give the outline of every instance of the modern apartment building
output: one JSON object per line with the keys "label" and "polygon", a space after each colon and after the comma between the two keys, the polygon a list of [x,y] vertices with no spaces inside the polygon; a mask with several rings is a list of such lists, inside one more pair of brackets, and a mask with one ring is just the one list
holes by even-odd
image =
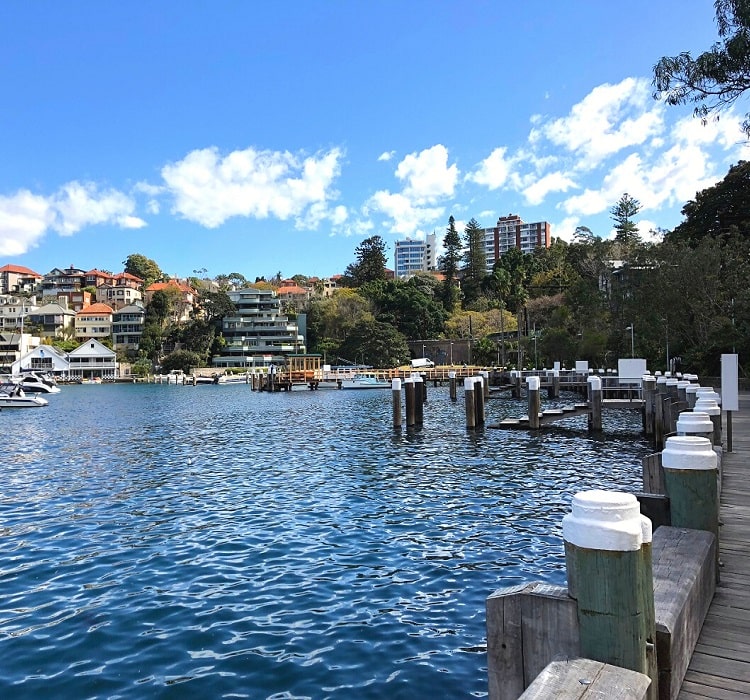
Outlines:
{"label": "modern apartment building", "polygon": [[516,248],[525,253],[532,253],[538,247],[549,247],[551,236],[549,223],[545,221],[541,222],[525,223],[519,215],[509,214],[508,216],[499,218],[495,227],[484,229],[485,250],[487,271],[491,272],[496,261],[506,252],[512,248]]}
{"label": "modern apartment building", "polygon": [[436,234],[427,234],[425,240],[408,239],[395,242],[395,277],[404,279],[418,272],[428,272],[436,269]]}
{"label": "modern apartment building", "polygon": [[246,288],[226,292],[238,310],[234,315],[225,317],[223,321],[223,336],[227,340],[221,355],[213,359],[213,365],[240,367],[257,367],[283,363],[287,354],[306,352],[304,335],[300,334],[297,322],[282,314],[280,300],[273,290]]}

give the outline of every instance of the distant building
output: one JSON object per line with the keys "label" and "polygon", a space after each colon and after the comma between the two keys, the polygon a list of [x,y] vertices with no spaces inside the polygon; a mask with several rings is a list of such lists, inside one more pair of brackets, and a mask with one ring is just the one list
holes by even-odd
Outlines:
{"label": "distant building", "polygon": [[20,330],[23,326],[23,320],[32,312],[38,308],[35,297],[26,298],[12,294],[0,294],[0,331],[7,330]]}
{"label": "distant building", "polygon": [[26,267],[8,264],[0,267],[0,294],[23,293],[33,293],[42,280],[42,275]]}
{"label": "distant building", "polygon": [[300,334],[297,323],[282,314],[280,300],[273,290],[246,288],[238,290],[229,290],[227,294],[237,309],[235,313],[223,319],[223,335],[226,340],[221,356],[213,358],[213,365],[240,367],[256,367],[284,363],[287,355],[306,351],[304,336]]}
{"label": "distant building", "polygon": [[436,234],[427,234],[425,240],[408,239],[395,242],[395,268],[394,273],[396,278],[405,279],[416,273],[436,270]]}
{"label": "distant building", "polygon": [[166,282],[155,282],[148,286],[145,291],[146,304],[150,304],[154,294],[158,291],[162,291],[168,293],[173,294],[176,302],[172,310],[172,316],[171,320],[176,323],[186,322],[191,319],[191,314],[197,302],[197,292],[188,284],[177,279],[171,279]]}
{"label": "distant building", "polygon": [[113,309],[105,303],[94,303],[87,307],[76,313],[75,320],[75,334],[76,338],[83,340],[94,338],[100,341],[111,337],[112,331],[112,327]]}
{"label": "distant building", "polygon": [[499,218],[495,227],[484,229],[485,250],[487,271],[491,272],[495,263],[499,260],[501,255],[514,247],[524,253],[533,253],[535,249],[540,247],[549,248],[551,240],[551,228],[549,223],[545,221],[525,224],[519,215],[509,214],[508,216]]}
{"label": "distant building", "polygon": [[46,338],[63,337],[73,330],[75,318],[75,312],[56,303],[51,303],[42,306],[34,310],[27,315],[28,322],[36,328],[39,332],[39,337]]}
{"label": "distant building", "polygon": [[115,311],[112,318],[112,329],[113,349],[118,350],[123,350],[132,356],[137,355],[142,334],[145,323],[145,309],[139,302]]}

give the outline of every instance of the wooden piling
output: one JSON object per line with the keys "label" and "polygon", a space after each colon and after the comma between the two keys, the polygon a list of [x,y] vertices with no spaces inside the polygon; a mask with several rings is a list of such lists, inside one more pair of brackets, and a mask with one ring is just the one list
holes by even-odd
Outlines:
{"label": "wooden piling", "polygon": [[486,417],[486,405],[484,391],[484,380],[482,376],[476,376],[473,378],[474,382],[475,418],[475,423],[476,427],[480,427],[484,426]]}
{"label": "wooden piling", "polygon": [[713,424],[714,430],[713,444],[717,446],[722,446],[722,433],[721,410],[717,403],[714,399],[698,395],[693,408],[694,411],[701,412],[708,414]]}
{"label": "wooden piling", "polygon": [[412,376],[404,381],[405,404],[406,416],[406,423],[407,427],[412,427],[416,425],[415,400],[415,383]]}
{"label": "wooden piling", "polygon": [[476,412],[474,392],[475,383],[473,377],[468,377],[464,379],[464,395],[465,401],[466,423],[467,430],[476,428]]}
{"label": "wooden piling", "polygon": [[392,379],[393,425],[394,428],[401,428],[402,424],[401,401],[401,379],[397,378]]}
{"label": "wooden piling", "polygon": [[425,393],[425,385],[426,383],[421,375],[417,375],[413,377],[414,381],[414,389],[415,425],[419,426],[423,425]]}
{"label": "wooden piling", "polygon": [[644,433],[648,436],[653,436],[655,431],[656,399],[656,377],[649,375],[642,376],[643,408],[643,425]]}
{"label": "wooden piling", "polygon": [[651,522],[641,515],[637,499],[631,494],[596,490],[578,493],[573,497],[572,512],[563,518],[563,531],[569,574],[573,569],[575,585],[570,595],[577,599],[581,656],[643,673],[653,680],[648,696],[652,700],[658,698],[658,676],[655,648],[656,631],[653,598],[652,543]]}
{"label": "wooden piling", "polygon": [[588,430],[591,432],[602,432],[602,384],[600,376],[588,376],[587,384],[588,388],[589,409],[588,416]]}
{"label": "wooden piling", "polygon": [[540,378],[537,376],[530,376],[526,379],[528,399],[528,416],[530,429],[539,429],[540,425],[540,409],[541,405],[540,400]]}
{"label": "wooden piling", "polygon": [[451,401],[457,401],[457,388],[456,371],[449,371],[449,395]]}

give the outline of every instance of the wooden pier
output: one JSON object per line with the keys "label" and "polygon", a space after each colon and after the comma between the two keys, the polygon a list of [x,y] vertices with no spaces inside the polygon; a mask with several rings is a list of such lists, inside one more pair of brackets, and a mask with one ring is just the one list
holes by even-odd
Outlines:
{"label": "wooden pier", "polygon": [[722,484],[720,514],[721,522],[719,539],[721,568],[718,584],[679,694],[678,700],[722,700],[750,698],[750,484],[747,479],[750,466],[750,395],[740,395],[740,411],[733,415],[733,452],[724,452],[722,462]]}

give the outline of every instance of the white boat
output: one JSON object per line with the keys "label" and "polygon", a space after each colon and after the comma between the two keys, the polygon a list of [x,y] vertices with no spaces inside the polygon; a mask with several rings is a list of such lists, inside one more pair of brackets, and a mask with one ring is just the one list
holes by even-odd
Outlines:
{"label": "white boat", "polygon": [[45,373],[36,371],[32,371],[27,373],[26,372],[19,376],[12,376],[11,381],[18,384],[28,393],[60,393],[60,388],[52,377]]}
{"label": "white boat", "polygon": [[383,377],[374,372],[359,372],[349,378],[341,379],[341,389],[382,389],[391,388],[392,385],[390,380]]}
{"label": "white boat", "polygon": [[19,384],[12,382],[8,382],[0,384],[0,409],[9,408],[41,407],[48,405],[48,401],[40,396],[34,395],[27,395]]}

